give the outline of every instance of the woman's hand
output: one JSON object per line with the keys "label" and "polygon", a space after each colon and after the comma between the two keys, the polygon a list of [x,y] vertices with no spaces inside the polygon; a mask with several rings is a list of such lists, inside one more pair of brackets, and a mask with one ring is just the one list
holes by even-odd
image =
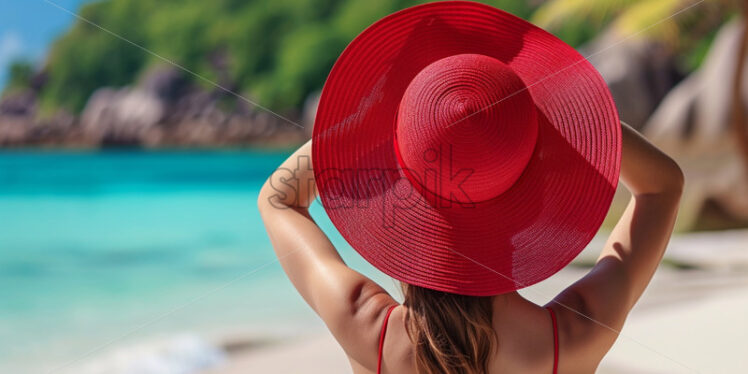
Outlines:
{"label": "woman's hand", "polygon": [[684,176],[677,163],[649,142],[639,133],[626,124],[622,122],[622,152],[621,179],[635,197],[650,194],[656,194],[664,196],[680,197],[684,183]]}

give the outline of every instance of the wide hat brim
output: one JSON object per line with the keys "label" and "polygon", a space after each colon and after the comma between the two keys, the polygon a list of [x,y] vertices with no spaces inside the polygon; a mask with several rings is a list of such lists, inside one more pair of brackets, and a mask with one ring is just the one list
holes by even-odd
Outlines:
{"label": "wide hat brim", "polygon": [[[526,287],[547,278],[568,264],[590,241],[605,218],[617,185],[620,165],[621,133],[617,111],[605,82],[587,60],[568,45],[538,27],[496,8],[473,2],[451,1],[425,4],[400,11],[377,21],[349,44],[333,67],[322,92],[313,132],[313,162],[317,186],[323,206],[336,228],[355,250],[379,270],[405,283],[452,293],[477,296],[494,295]],[[538,135],[533,155],[517,182],[496,198],[468,205],[452,203],[412,185],[399,164],[394,139],[398,106],[409,83],[423,68],[440,59],[460,54],[480,54],[492,57],[510,66],[526,85],[538,112]]]}

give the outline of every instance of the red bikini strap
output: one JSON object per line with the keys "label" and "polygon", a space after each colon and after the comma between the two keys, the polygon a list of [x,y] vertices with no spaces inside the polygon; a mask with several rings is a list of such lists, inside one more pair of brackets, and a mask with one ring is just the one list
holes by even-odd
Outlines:
{"label": "red bikini strap", "polygon": [[556,315],[551,307],[545,307],[549,312],[552,322],[554,342],[554,355],[553,374],[557,374],[558,369],[559,351],[559,344],[558,329]]}
{"label": "red bikini strap", "polygon": [[397,305],[397,304],[390,307],[389,308],[384,319],[381,331],[379,342],[378,354],[377,367],[377,374],[381,374],[382,357],[384,340],[390,315],[394,309]]}

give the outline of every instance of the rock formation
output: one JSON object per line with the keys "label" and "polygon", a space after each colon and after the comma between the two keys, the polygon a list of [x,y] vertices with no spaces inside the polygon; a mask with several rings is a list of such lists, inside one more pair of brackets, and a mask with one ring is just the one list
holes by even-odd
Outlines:
{"label": "rock formation", "polygon": [[634,38],[624,39],[613,31],[609,30],[579,50],[588,58],[608,84],[622,119],[636,129],[641,129],[662,99],[682,78],[681,74],[677,71],[672,55],[668,54],[661,45],[643,38]]}
{"label": "rock formation", "polygon": [[[17,146],[40,145],[86,147],[116,146],[155,147],[191,146],[209,147],[230,145],[281,146],[288,147],[302,142],[311,134],[300,126],[258,108],[245,100],[218,88],[208,90],[189,83],[182,72],[174,68],[161,66],[150,70],[136,85],[120,88],[104,87],[93,92],[79,118],[62,111],[50,117],[38,116],[37,97],[32,89],[6,95],[0,102],[0,146]],[[310,115],[289,116],[299,122]],[[312,104],[307,110],[315,110]]]}
{"label": "rock formation", "polygon": [[[687,181],[681,217],[684,225],[689,226],[698,216],[705,204],[713,203],[730,216],[739,220],[748,220],[748,177],[745,172],[730,125],[731,82],[735,79],[738,46],[744,24],[734,21],[724,26],[719,32],[701,68],[675,87],[666,97],[645,125],[644,135],[675,158],[683,166]],[[748,97],[748,79],[742,82],[744,97]]]}

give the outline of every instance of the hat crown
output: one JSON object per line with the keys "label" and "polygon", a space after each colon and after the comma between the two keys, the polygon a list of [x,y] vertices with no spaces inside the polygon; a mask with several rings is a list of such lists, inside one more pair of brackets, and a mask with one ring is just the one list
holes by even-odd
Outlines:
{"label": "hat crown", "polygon": [[524,83],[509,66],[492,57],[476,54],[461,54],[444,58],[429,65],[417,74],[406,89],[399,106],[396,129],[396,147],[400,164],[412,182],[448,200],[463,203],[472,203],[492,199],[507,191],[519,178],[532,155],[537,138],[537,115],[534,102]]}

